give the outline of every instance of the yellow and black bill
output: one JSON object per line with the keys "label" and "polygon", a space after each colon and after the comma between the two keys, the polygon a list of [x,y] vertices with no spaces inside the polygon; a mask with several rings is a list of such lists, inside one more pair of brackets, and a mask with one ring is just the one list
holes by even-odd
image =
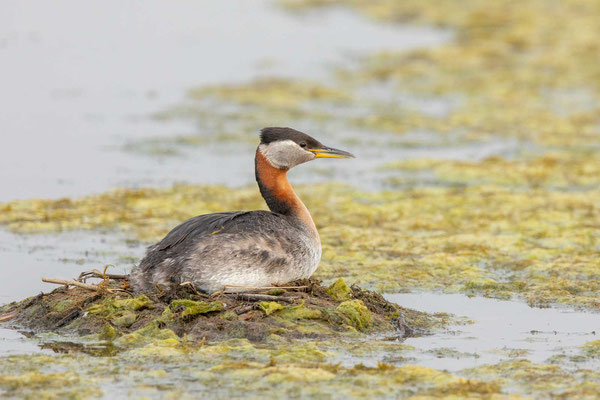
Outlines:
{"label": "yellow and black bill", "polygon": [[315,154],[316,158],[355,158],[355,156],[348,152],[341,150],[324,146],[320,148],[308,149],[311,152]]}

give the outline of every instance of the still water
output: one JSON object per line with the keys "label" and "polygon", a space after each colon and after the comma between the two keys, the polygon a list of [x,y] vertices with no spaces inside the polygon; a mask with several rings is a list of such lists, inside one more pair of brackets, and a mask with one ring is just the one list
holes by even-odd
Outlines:
{"label": "still water", "polygon": [[[193,123],[158,123],[147,116],[179,102],[190,87],[212,84],[241,82],[262,76],[313,78],[326,76],[332,64],[372,51],[430,46],[445,42],[450,36],[449,32],[420,27],[401,27],[374,22],[354,13],[339,9],[324,13],[294,16],[266,1],[151,1],[143,3],[111,1],[80,2],[71,0],[54,2],[10,1],[0,3],[0,136],[0,202],[17,198],[72,196],[104,191],[117,186],[170,185],[174,182],[239,185],[253,182],[252,152],[243,155],[230,144],[222,148],[211,146],[199,148],[189,157],[154,159],[122,151],[123,145],[137,139],[195,133]],[[223,168],[213,168],[217,161]]]}
{"label": "still water", "polygon": [[[564,309],[549,308],[545,309],[533,308],[522,302],[500,300],[478,297],[472,298],[459,294],[414,293],[416,294],[386,294],[386,299],[406,307],[428,312],[445,312],[467,317],[472,323],[457,326],[445,333],[406,339],[404,343],[414,346],[417,350],[418,364],[438,369],[456,371],[481,365],[498,363],[511,357],[526,358],[535,363],[548,362],[550,357],[557,355],[574,355],[580,352],[579,346],[591,341],[597,340],[600,334],[600,318],[598,314]],[[594,369],[600,368],[600,359],[590,359],[585,365],[578,366]],[[440,351],[438,349],[453,349],[456,353]]]}

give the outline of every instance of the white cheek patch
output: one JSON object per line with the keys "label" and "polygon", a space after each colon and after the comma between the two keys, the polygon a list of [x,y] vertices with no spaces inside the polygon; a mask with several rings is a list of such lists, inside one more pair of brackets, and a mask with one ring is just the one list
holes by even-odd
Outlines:
{"label": "white cheek patch", "polygon": [[267,145],[261,144],[259,148],[261,152],[270,163],[275,167],[281,169],[288,169],[300,164],[311,160],[315,158],[314,154],[302,148],[296,143],[290,140],[286,140],[280,141],[273,142]]}

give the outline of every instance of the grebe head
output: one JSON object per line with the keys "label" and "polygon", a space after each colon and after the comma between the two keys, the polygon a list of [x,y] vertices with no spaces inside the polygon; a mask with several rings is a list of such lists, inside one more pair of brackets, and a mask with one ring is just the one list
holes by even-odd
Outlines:
{"label": "grebe head", "polygon": [[286,170],[305,162],[310,161],[316,158],[355,158],[351,153],[325,146],[317,140],[306,134],[290,128],[272,127],[261,129],[260,137],[261,141],[258,149],[273,167]]}

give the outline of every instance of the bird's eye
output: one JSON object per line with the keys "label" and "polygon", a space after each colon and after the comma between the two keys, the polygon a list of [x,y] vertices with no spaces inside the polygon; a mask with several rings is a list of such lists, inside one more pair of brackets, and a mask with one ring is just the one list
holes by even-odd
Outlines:
{"label": "bird's eye", "polygon": [[302,143],[299,143],[300,147],[304,148],[308,145],[304,142],[300,142]]}

